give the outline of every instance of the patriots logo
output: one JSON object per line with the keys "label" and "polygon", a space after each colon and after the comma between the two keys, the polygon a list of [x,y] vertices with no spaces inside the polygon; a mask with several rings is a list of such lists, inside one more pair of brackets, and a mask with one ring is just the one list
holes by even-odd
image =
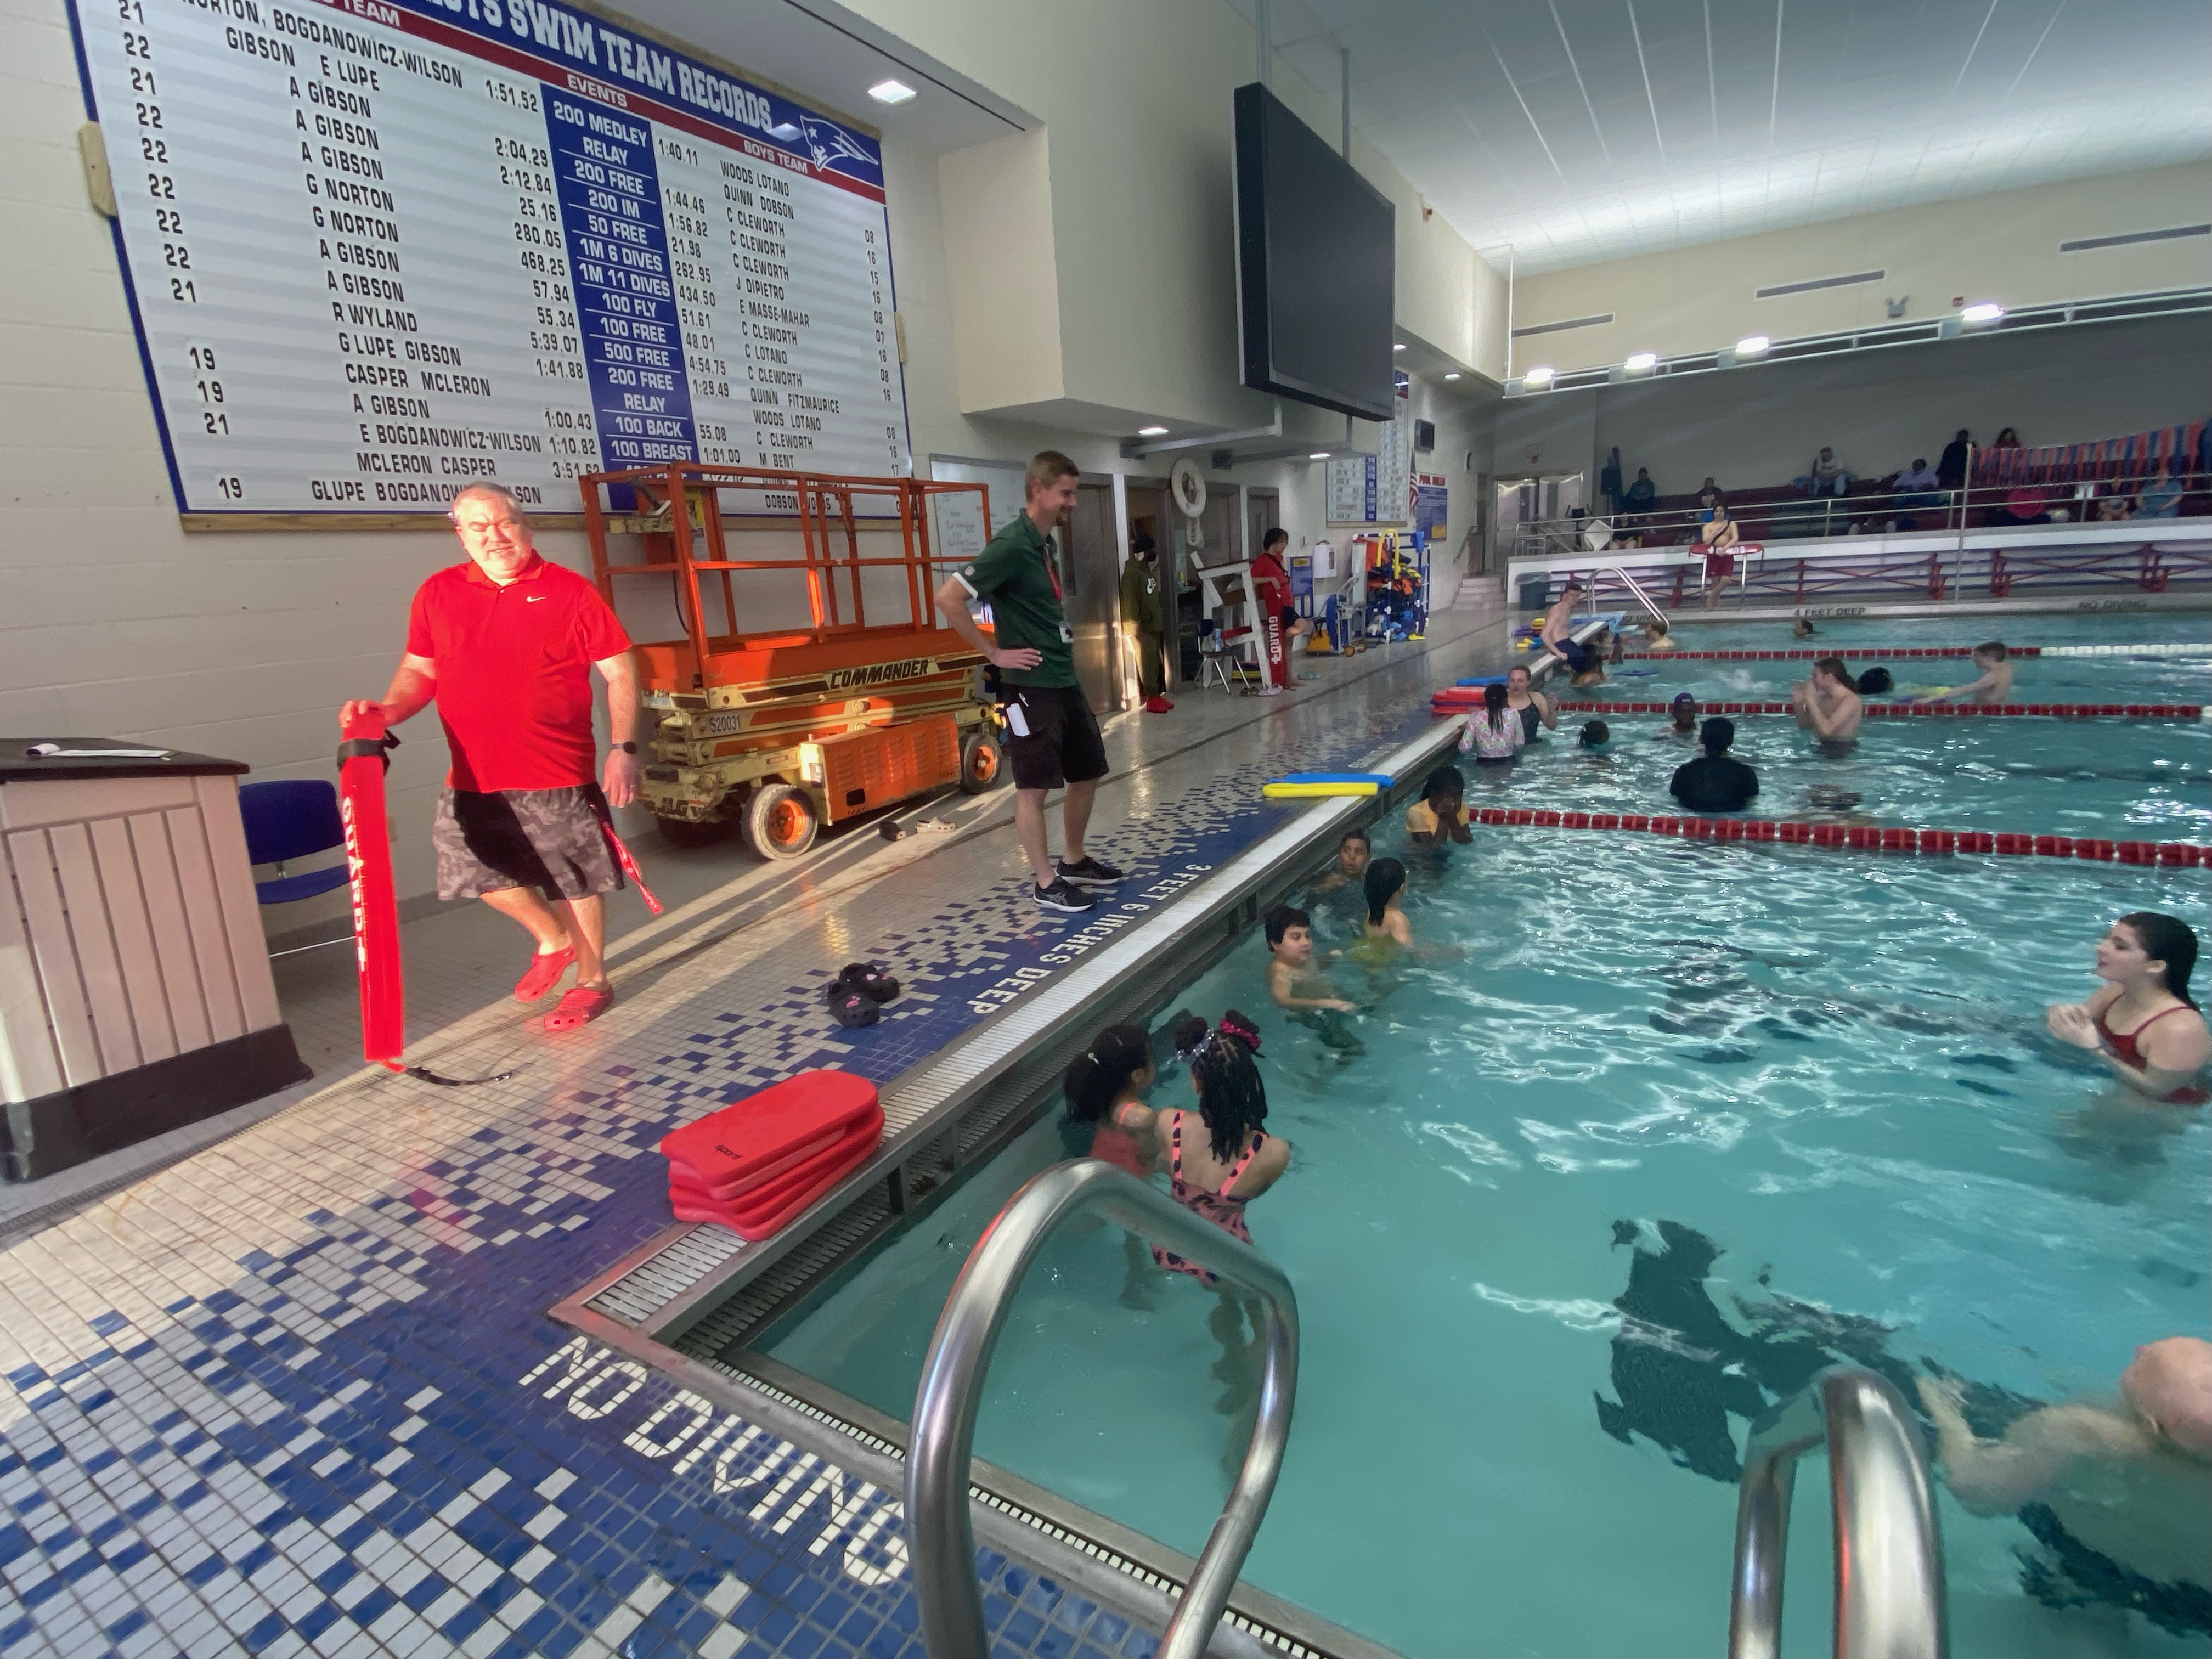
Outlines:
{"label": "patriots logo", "polygon": [[854,176],[867,178],[878,174],[881,162],[872,145],[827,119],[809,116],[803,119],[804,134],[815,167]]}

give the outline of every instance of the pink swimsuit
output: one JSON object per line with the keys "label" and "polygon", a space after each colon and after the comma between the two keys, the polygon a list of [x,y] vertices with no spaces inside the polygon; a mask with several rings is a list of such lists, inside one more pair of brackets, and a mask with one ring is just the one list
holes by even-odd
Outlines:
{"label": "pink swimsuit", "polygon": [[[1252,1243],[1244,1212],[1249,1200],[1230,1196],[1230,1192],[1265,1143],[1264,1133],[1255,1131],[1252,1143],[1236,1164],[1218,1192],[1193,1188],[1185,1182],[1181,1168],[1181,1133],[1185,1113],[1174,1111],[1170,1135],[1171,1196],[1186,1208],[1245,1243]],[[1152,1251],[1157,1265],[1168,1270],[1186,1273],[1209,1285],[1218,1282],[1218,1276],[1155,1244]]]}

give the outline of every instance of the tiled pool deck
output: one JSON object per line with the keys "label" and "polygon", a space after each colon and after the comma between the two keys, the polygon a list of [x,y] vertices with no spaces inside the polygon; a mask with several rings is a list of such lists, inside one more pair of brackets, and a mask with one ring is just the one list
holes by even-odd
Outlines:
{"label": "tiled pool deck", "polygon": [[[754,871],[617,958],[623,1001],[597,1025],[552,1039],[497,1002],[410,1050],[451,1076],[523,1067],[511,1081],[447,1090],[388,1074],[356,1075],[0,1248],[0,1659],[173,1655],[862,1655],[921,1654],[896,1498],[552,1322],[544,1310],[669,1222],[659,1138],[684,1121],[808,1066],[835,1064],[886,1080],[1059,969],[1044,958],[1091,918],[1040,917],[1001,811],[969,832],[859,849],[760,902]],[[1109,903],[1141,906],[1261,838],[1293,808],[1262,803],[1258,783],[1290,769],[1345,766],[1425,721],[1430,686],[1489,665],[1503,638],[1489,629],[1279,702],[1261,719],[1169,750],[1102,791],[1092,843],[1131,872]],[[1042,1658],[1150,1653],[1152,1638],[1018,1562],[982,1554],[995,1651]],[[908,990],[879,1027],[841,1032],[818,999],[825,975],[857,957],[885,962]]]}

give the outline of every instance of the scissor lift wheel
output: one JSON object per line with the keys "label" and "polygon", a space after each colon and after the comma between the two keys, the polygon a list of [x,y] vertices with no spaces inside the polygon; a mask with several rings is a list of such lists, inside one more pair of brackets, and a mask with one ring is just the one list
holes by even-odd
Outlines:
{"label": "scissor lift wheel", "polygon": [[767,860],[781,860],[799,856],[813,844],[820,821],[813,802],[803,789],[787,783],[768,782],[757,788],[745,805],[742,819],[743,836],[753,852]]}
{"label": "scissor lift wheel", "polygon": [[963,738],[960,751],[959,788],[969,794],[981,794],[995,786],[1004,775],[1004,752],[994,733],[986,728],[971,731]]}

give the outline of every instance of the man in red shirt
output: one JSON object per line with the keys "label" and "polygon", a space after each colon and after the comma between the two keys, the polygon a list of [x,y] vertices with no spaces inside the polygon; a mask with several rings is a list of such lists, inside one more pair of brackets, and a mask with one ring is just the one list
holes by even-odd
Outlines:
{"label": "man in red shirt", "polygon": [[[574,1029],[603,1013],[613,1002],[603,962],[603,894],[624,885],[605,832],[608,808],[634,800],[641,769],[634,733],[639,702],[629,636],[590,581],[537,555],[528,518],[505,489],[480,482],[455,495],[450,514],[469,560],[432,574],[413,598],[405,652],[381,702],[349,702],[340,713],[371,712],[394,726],[436,700],[452,761],[433,829],[441,898],[478,897],[531,931],[537,953],[514,992],[525,1002],[542,998],[574,964],[577,980],[544,1023],[549,1031]],[[604,766],[604,788],[596,781],[590,669],[605,682],[613,741]]]}
{"label": "man in red shirt", "polygon": [[1266,532],[1261,554],[1251,562],[1251,576],[1259,612],[1259,625],[1267,659],[1271,682],[1261,688],[1261,695],[1276,695],[1295,683],[1289,655],[1293,640],[1311,630],[1310,620],[1298,615],[1291,602],[1291,584],[1283,560],[1289,543],[1288,532],[1278,527]]}

